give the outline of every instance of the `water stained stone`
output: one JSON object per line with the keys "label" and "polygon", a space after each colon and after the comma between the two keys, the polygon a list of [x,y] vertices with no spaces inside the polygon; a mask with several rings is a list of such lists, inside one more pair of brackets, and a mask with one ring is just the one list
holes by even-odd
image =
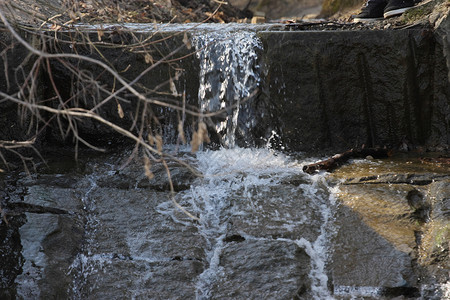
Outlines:
{"label": "water stained stone", "polygon": [[91,199],[95,204],[95,219],[97,224],[89,250],[96,254],[111,253],[111,249],[118,253],[136,258],[152,260],[169,260],[173,257],[179,257],[195,259],[201,261],[203,260],[203,253],[202,249],[203,241],[193,223],[178,223],[169,215],[161,214],[158,210],[158,205],[167,203],[172,209],[172,204],[169,200],[169,195],[165,193],[139,189],[133,190],[128,190],[108,188],[98,188],[90,194]]}
{"label": "water stained stone", "polygon": [[21,240],[19,229],[22,225],[26,223],[26,219],[24,214],[8,218],[8,225],[4,221],[0,225],[0,258],[1,262],[0,275],[0,298],[5,299],[17,299],[17,294],[14,282],[18,275],[20,275],[23,271],[22,267],[24,260],[22,253],[23,246],[20,241]]}
{"label": "water stained stone", "polygon": [[270,239],[248,239],[240,243],[230,243],[225,246],[220,257],[221,272],[221,276],[213,285],[211,292],[214,299],[253,299],[257,298],[274,299],[306,299],[311,298],[309,272],[310,258],[302,248],[292,242],[272,240]]}
{"label": "water stained stone", "polygon": [[[440,218],[440,204],[445,202],[448,186],[448,178],[438,165],[434,170],[428,166],[423,166],[420,161],[411,159],[405,164],[403,158],[394,158],[378,162],[359,160],[336,171],[333,177],[340,178],[357,175],[339,186],[337,194],[339,205],[336,215],[336,224],[339,231],[333,241],[332,271],[336,294],[345,296],[356,295],[388,299],[399,296],[418,298],[441,299],[446,292],[444,287],[439,285],[447,280],[441,271],[448,260],[447,254],[435,260],[442,267],[430,267],[431,252],[435,251],[436,257],[447,252],[447,244],[442,242],[443,248],[435,247],[437,231],[441,237],[448,236],[448,218]],[[418,211],[426,215],[418,220]],[[361,173],[363,167],[367,168],[365,174]],[[345,292],[349,285],[353,288]],[[438,212],[434,216],[433,211]]]}
{"label": "water stained stone", "polygon": [[73,289],[71,297],[74,299],[115,299],[119,298],[124,299],[195,299],[195,286],[196,276],[202,272],[203,266],[200,262],[194,261],[148,261],[144,259],[122,260],[105,257],[100,259],[96,267],[96,271],[85,275],[82,281],[84,284]]}
{"label": "water stained stone", "polygon": [[246,197],[245,193],[233,200],[233,208],[237,213],[231,217],[231,230],[253,236],[258,237],[265,237],[295,239],[301,236],[311,241],[316,240],[320,232],[320,227],[323,221],[320,210],[310,209],[318,205],[315,199],[309,198],[301,187],[280,184],[272,187],[257,186],[253,187],[253,192]]}
{"label": "water stained stone", "polygon": [[[385,287],[414,286],[417,282],[417,278],[414,274],[411,263],[411,259],[408,254],[408,251],[412,251],[411,245],[406,244],[402,247],[397,248],[381,236],[375,231],[365,224],[363,220],[352,212],[350,208],[341,205],[337,213],[337,219],[339,230],[333,243],[334,250],[331,262],[332,268],[333,284],[336,286],[360,286]],[[414,243],[414,235],[412,235],[412,243]]]}
{"label": "water stained stone", "polygon": [[56,297],[63,298],[67,297],[67,290],[71,282],[70,278],[66,276],[69,266],[80,249],[84,234],[84,223],[82,205],[80,194],[83,188],[75,189],[76,176],[67,174],[65,177],[75,184],[70,188],[65,180],[61,180],[61,186],[54,186],[55,181],[51,180],[47,181],[34,178],[30,176],[26,176],[17,181],[17,191],[10,189],[8,196],[9,200],[5,208],[7,220],[13,216],[13,222],[6,226],[16,226],[14,220],[16,214],[20,213],[26,218],[26,222],[18,228],[20,235],[20,242],[23,248],[22,254],[23,258],[22,273],[15,278],[16,289],[18,297],[29,298],[46,297]]}

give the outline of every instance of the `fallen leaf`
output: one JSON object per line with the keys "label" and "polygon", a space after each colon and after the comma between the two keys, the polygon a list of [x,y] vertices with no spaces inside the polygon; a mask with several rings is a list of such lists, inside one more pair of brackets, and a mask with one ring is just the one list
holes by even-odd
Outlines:
{"label": "fallen leaf", "polygon": [[104,32],[103,27],[104,26],[100,25],[100,28],[97,29],[98,41],[101,41],[103,36],[104,36]]}
{"label": "fallen leaf", "polygon": [[191,152],[194,153],[198,151],[199,149],[200,144],[198,132],[194,131],[192,136],[191,145]]}
{"label": "fallen leaf", "polygon": [[176,97],[180,96],[177,91],[176,87],[173,80],[172,79],[171,77],[169,82],[170,86],[170,89],[172,93],[172,95]]}
{"label": "fallen leaf", "polygon": [[200,146],[203,142],[210,143],[210,139],[208,135],[207,128],[206,124],[204,122],[200,122],[198,125],[198,130],[193,132],[193,134],[191,142],[191,152],[194,153],[198,151]]}
{"label": "fallen leaf", "polygon": [[117,103],[118,112],[119,116],[121,119],[124,118],[124,113],[122,108],[120,104],[121,103]]}
{"label": "fallen leaf", "polygon": [[146,63],[149,64],[153,64],[153,60],[152,56],[148,53],[146,53],[144,57]]}
{"label": "fallen leaf", "polygon": [[183,43],[185,44],[187,49],[190,50],[192,47],[192,45],[189,38],[188,37],[186,32],[185,31],[183,39]]}
{"label": "fallen leaf", "polygon": [[155,176],[151,170],[151,163],[150,159],[146,156],[144,156],[144,164],[145,174],[148,179],[152,180]]}
{"label": "fallen leaf", "polygon": [[183,123],[180,121],[178,125],[178,128],[179,136],[183,144],[186,144],[186,140],[183,128]]}
{"label": "fallen leaf", "polygon": [[155,140],[157,149],[160,155],[162,153],[163,147],[163,141],[161,136],[160,135],[156,135]]}

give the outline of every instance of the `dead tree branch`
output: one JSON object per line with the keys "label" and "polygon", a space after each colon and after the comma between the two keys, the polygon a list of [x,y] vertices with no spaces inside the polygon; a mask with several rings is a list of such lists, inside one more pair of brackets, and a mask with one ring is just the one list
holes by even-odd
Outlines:
{"label": "dead tree branch", "polygon": [[365,158],[369,156],[376,158],[387,158],[389,155],[389,150],[382,148],[364,148],[360,149],[352,149],[342,153],[334,155],[330,158],[311,164],[303,166],[303,171],[309,174],[312,174],[318,171],[322,170],[330,172],[341,165],[346,163],[348,160],[358,158]]}

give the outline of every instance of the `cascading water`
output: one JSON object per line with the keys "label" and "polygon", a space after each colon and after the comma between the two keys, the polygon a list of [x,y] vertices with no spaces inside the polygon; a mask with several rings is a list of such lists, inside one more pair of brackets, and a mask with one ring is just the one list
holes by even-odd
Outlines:
{"label": "cascading water", "polygon": [[[236,148],[199,152],[191,161],[204,176],[192,182],[189,189],[177,193],[176,200],[198,218],[199,222],[194,222],[177,208],[164,194],[148,193],[139,179],[126,190],[117,187],[116,178],[120,172],[118,168],[107,163],[103,165],[96,163],[89,168],[96,170],[79,184],[86,189],[82,200],[86,214],[86,236],[82,251],[74,260],[70,268],[73,280],[70,294],[73,299],[96,297],[111,297],[117,290],[111,288],[115,285],[124,287],[123,297],[136,298],[176,298],[180,291],[170,293],[171,280],[177,281],[177,269],[188,274],[187,288],[193,290],[193,294],[185,298],[208,299],[244,299],[257,297],[284,299],[297,295],[300,299],[332,299],[327,285],[328,277],[327,264],[329,249],[328,240],[333,234],[333,200],[325,183],[320,176],[310,177],[302,174],[303,163],[270,149],[248,149]],[[183,265],[193,263],[198,271],[193,273]],[[169,289],[165,294],[159,289]],[[169,273],[163,270],[169,265]],[[138,166],[135,172],[142,172]]]}
{"label": "cascading water", "polygon": [[[189,149],[181,149],[180,157],[192,163],[204,176],[195,178],[185,169],[175,164],[170,166],[177,193],[172,200],[164,167],[153,166],[156,177],[153,181],[146,177],[139,162],[121,170],[119,161],[127,160],[131,152],[88,159],[82,174],[63,174],[39,175],[41,179],[28,179],[20,182],[26,191],[25,202],[43,206],[60,206],[69,211],[66,216],[27,213],[28,223],[21,227],[25,273],[15,278],[16,292],[21,298],[54,298],[57,289],[59,298],[82,299],[336,299],[382,298],[383,286],[404,288],[405,282],[414,280],[408,255],[410,245],[406,242],[398,247],[367,226],[360,216],[351,210],[360,204],[339,205],[334,201],[339,189],[328,185],[329,180],[320,174],[312,176],[302,173],[303,165],[311,160],[300,155],[290,156],[267,147],[255,149],[236,147],[236,134],[246,137],[246,131],[256,125],[250,106],[239,105],[241,100],[252,95],[260,83],[260,70],[258,54],[262,46],[255,32],[224,27],[208,30],[200,28],[192,37],[200,63],[199,105],[203,113],[226,109],[225,117],[219,115],[213,121],[225,147],[216,151],[206,150],[192,155]],[[60,240],[73,242],[62,246],[69,254],[46,259]],[[199,220],[193,220],[172,204],[174,199]],[[48,227],[38,235],[32,231],[39,223]],[[84,232],[76,238],[70,236],[80,228]],[[69,219],[73,222],[63,226],[63,218]],[[69,232],[67,237],[58,237],[62,232]],[[66,176],[69,183],[59,186]],[[371,167],[382,163],[371,161]],[[405,191],[394,191],[395,197]]]}
{"label": "cascading water", "polygon": [[[202,185],[192,187],[190,193],[184,196],[189,198],[192,206],[200,216],[200,231],[208,242],[207,256],[210,266],[201,274],[197,292],[201,299],[210,296],[210,287],[223,273],[219,261],[224,245],[223,241],[227,234],[232,216],[242,214],[235,202],[233,194],[242,192],[244,197],[241,201],[251,201],[255,196],[252,192],[262,193],[268,186],[280,184],[275,178],[301,170],[277,164],[278,160],[271,151],[263,153],[258,150],[236,149],[232,151],[223,150],[213,153],[202,153],[198,155],[201,170],[205,177]],[[240,100],[251,95],[258,85],[260,78],[257,52],[262,46],[255,32],[250,31],[208,32],[194,36],[194,42],[200,62],[200,76],[199,103],[203,112],[210,112],[236,105],[227,115],[226,119],[216,125],[217,132],[222,133],[226,130],[226,134],[222,143],[232,149],[235,145],[235,135],[239,119],[245,117],[251,121],[243,122],[249,128],[253,117],[247,112],[240,115]],[[324,268],[326,261],[326,241],[327,231],[325,227],[329,225],[330,213],[327,205],[317,206],[322,214],[322,223],[321,232],[314,242],[301,237],[297,240],[284,240],[304,248],[311,257],[313,265],[310,274],[312,282],[313,294],[318,298],[328,297],[327,286],[327,278]],[[315,198],[315,190],[307,184],[303,192],[309,191],[309,197]],[[247,239],[258,239],[262,238],[243,233]],[[277,167],[282,173],[271,173]],[[303,215],[300,219],[304,221],[307,217]],[[292,227],[299,220],[293,221]],[[322,202],[315,200],[316,204]],[[269,196],[267,201],[271,201]]]}
{"label": "cascading water", "polygon": [[[199,31],[192,37],[200,63],[200,70],[199,105],[202,112],[214,112],[226,108],[226,116],[216,123],[216,132],[222,136],[222,144],[231,148],[235,146],[235,136],[236,130],[241,130],[244,136],[247,129],[256,126],[252,113],[246,105],[241,105],[241,100],[250,97],[257,88],[260,80],[260,70],[257,53],[262,46],[254,31],[244,31],[227,30],[223,31]],[[246,110],[243,114],[242,110]]]}
{"label": "cascading water", "polygon": [[[245,129],[251,127],[251,112],[241,113],[240,100],[251,95],[258,85],[259,77],[258,52],[262,45],[253,31],[212,31],[195,34],[193,38],[201,64],[200,73],[199,106],[206,113],[236,105],[227,111],[227,116],[217,123],[217,131],[224,136],[222,142],[228,147],[215,151],[204,151],[197,153],[193,162],[204,176],[190,183],[190,189],[177,193],[176,200],[200,220],[194,223],[177,209],[170,200],[161,202],[156,206],[157,217],[151,213],[153,220],[142,221],[144,209],[128,209],[119,203],[123,199],[105,199],[101,184],[94,183],[84,197],[85,206],[93,208],[88,213],[90,235],[83,254],[79,255],[72,265],[72,271],[81,273],[72,287],[74,297],[93,294],[105,295],[104,284],[114,271],[106,272],[120,260],[127,262],[129,273],[138,268],[148,273],[135,280],[131,288],[133,298],[143,296],[148,288],[145,284],[157,276],[152,269],[154,264],[164,264],[176,260],[201,262],[200,273],[191,280],[197,299],[266,297],[265,298],[291,298],[295,296],[302,298],[327,299],[331,297],[327,284],[328,239],[333,233],[332,203],[326,184],[318,177],[310,177],[302,174],[302,163],[268,148],[258,149],[247,149],[235,147],[235,134],[240,122]],[[118,215],[114,221],[105,215],[106,203],[114,207],[121,206],[124,217],[140,220],[142,227],[136,232],[130,230],[128,222]],[[177,230],[193,232],[191,236],[170,238],[180,240],[180,245],[171,244],[174,249],[166,249],[167,242],[157,232],[162,225],[169,233]],[[115,245],[112,251],[111,244],[99,232],[108,232],[108,227],[115,228],[115,234],[128,241],[125,246]],[[261,259],[257,264],[244,262],[247,258],[240,255],[241,251],[255,257],[257,261],[268,253],[276,258]],[[107,166],[102,172],[108,174],[118,173]],[[235,280],[245,273],[247,284]],[[277,264],[287,272],[272,269],[272,264]],[[89,200],[95,202],[95,206],[88,206]],[[139,183],[131,185],[139,191]],[[178,247],[186,247],[186,251],[178,251]],[[227,259],[237,265],[226,264]],[[242,274],[235,274],[243,268]]]}
{"label": "cascading water", "polygon": [[[311,281],[311,294],[316,299],[332,298],[328,292],[325,265],[327,261],[328,239],[331,233],[332,215],[329,207],[326,186],[317,178],[311,181],[306,178],[302,178],[305,182],[297,186],[287,187],[298,196],[285,200],[279,193],[271,193],[291,176],[298,176],[302,168],[301,164],[283,155],[267,149],[246,149],[236,148],[231,150],[209,151],[198,153],[199,167],[205,177],[197,184],[192,186],[189,192],[183,194],[183,199],[190,204],[200,217],[199,230],[207,241],[206,255],[210,266],[200,275],[197,285],[197,294],[199,299],[208,299],[215,296],[213,292],[218,282],[228,275],[220,263],[220,259],[227,245],[223,241],[233,232],[237,233],[247,241],[261,241],[269,245],[275,241],[298,246],[304,249],[311,259],[309,276]],[[237,219],[243,219],[245,224],[250,218],[250,224],[260,222],[272,229],[277,230],[280,237],[268,236],[262,232],[247,231],[245,226],[240,227],[233,223]],[[282,204],[283,200],[304,207],[302,211],[291,215],[275,207]],[[315,227],[316,233],[310,236],[282,235],[284,230],[294,232],[307,224],[311,227]],[[307,199],[309,208],[303,203]]]}

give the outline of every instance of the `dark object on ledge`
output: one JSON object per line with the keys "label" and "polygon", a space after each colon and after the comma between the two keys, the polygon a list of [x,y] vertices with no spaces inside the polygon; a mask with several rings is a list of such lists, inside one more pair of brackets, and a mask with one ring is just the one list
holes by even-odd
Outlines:
{"label": "dark object on ledge", "polygon": [[311,164],[303,166],[303,171],[309,174],[312,174],[319,170],[331,171],[348,161],[349,159],[358,158],[365,158],[369,156],[373,158],[386,158],[390,156],[388,149],[380,148],[364,148],[355,150],[353,149],[347,151],[343,153],[337,154],[328,159]]}

